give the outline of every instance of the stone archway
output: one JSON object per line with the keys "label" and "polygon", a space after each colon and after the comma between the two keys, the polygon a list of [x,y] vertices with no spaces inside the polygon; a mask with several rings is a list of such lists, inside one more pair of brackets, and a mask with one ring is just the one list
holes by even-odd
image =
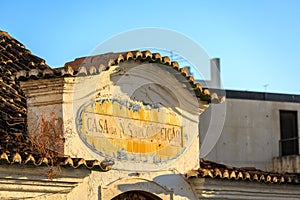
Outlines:
{"label": "stone archway", "polygon": [[122,193],[111,199],[112,200],[162,200],[161,198],[151,193],[143,191],[137,190],[132,190],[134,191],[129,191]]}

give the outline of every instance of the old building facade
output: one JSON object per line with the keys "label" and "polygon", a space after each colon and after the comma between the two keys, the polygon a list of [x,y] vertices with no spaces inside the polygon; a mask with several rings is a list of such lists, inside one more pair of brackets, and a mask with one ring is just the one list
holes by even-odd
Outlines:
{"label": "old building facade", "polygon": [[[169,58],[147,51],[142,52],[138,51],[105,54],[80,58],[66,63],[63,67],[54,69],[48,66],[44,60],[33,55],[20,43],[5,32],[0,32],[1,40],[1,111],[1,158],[0,173],[1,177],[0,192],[0,199],[113,199],[245,199],[296,199],[300,197],[299,188],[300,175],[297,167],[287,168],[277,165],[276,157],[294,152],[294,148],[286,150],[276,150],[279,141],[290,141],[290,137],[280,139],[281,134],[274,120],[281,119],[281,126],[287,126],[284,118],[298,120],[293,113],[298,109],[297,99],[289,103],[278,101],[279,115],[274,106],[260,100],[234,99],[234,91],[227,102],[227,115],[223,133],[215,147],[206,158],[216,162],[200,160],[201,131],[206,132],[205,123],[198,129],[199,120],[209,123],[210,109],[223,103],[217,95],[197,84],[185,68],[180,68],[176,62],[171,62]],[[260,102],[265,109],[254,110],[251,106],[257,107]],[[260,135],[252,134],[256,127]],[[237,150],[240,147],[246,148],[245,152]],[[257,110],[259,117],[253,118]],[[239,121],[233,118],[241,115]],[[262,168],[263,172],[252,167]],[[283,173],[286,169],[292,173]],[[246,169],[240,166],[251,166]],[[293,112],[286,112],[291,108]],[[243,106],[243,100],[247,106]]]}

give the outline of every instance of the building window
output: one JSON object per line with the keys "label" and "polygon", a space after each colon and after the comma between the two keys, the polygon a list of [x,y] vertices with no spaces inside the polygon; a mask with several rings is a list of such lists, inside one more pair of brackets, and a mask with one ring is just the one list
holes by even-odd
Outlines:
{"label": "building window", "polygon": [[299,154],[299,149],[298,126],[297,111],[290,111],[280,110],[280,127],[281,135],[280,146],[280,150],[281,156],[290,155],[295,155]]}

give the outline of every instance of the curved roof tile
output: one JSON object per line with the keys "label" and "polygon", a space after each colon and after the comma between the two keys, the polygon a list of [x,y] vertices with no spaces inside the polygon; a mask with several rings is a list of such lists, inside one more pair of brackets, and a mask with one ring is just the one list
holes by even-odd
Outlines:
{"label": "curved roof tile", "polygon": [[233,180],[250,181],[265,183],[274,183],[281,184],[285,183],[290,184],[300,184],[300,173],[284,173],[268,172],[256,169],[252,167],[240,168],[228,166],[209,161],[205,160],[201,160],[200,164],[200,168],[197,170],[191,171],[186,174],[187,178],[193,177],[206,178],[213,178]]}
{"label": "curved roof tile", "polygon": [[[29,79],[48,78],[54,77],[69,76],[86,76],[91,75],[98,74],[112,66],[117,65],[123,62],[131,61],[131,60],[140,62],[157,63],[169,66],[174,69],[180,74],[186,78],[187,82],[191,85],[194,90],[197,97],[204,101],[210,102],[212,99],[212,97],[207,89],[203,90],[201,84],[195,82],[194,77],[188,74],[187,70],[184,68],[180,68],[178,62],[171,62],[170,58],[166,56],[162,57],[159,53],[152,53],[149,51],[128,51],[130,52],[114,53],[109,53],[93,56],[89,56],[75,59],[74,61],[68,62],[62,68],[50,69],[40,69],[22,70],[16,73],[17,80],[25,81]],[[214,93],[213,99],[219,99]]]}
{"label": "curved roof tile", "polygon": [[24,132],[25,128],[26,116],[26,100],[24,95],[20,87],[19,82],[15,80],[13,74],[21,70],[30,70],[37,69],[41,70],[50,69],[49,65],[46,65],[44,60],[34,55],[22,44],[9,35],[8,32],[0,31],[0,129],[6,132],[13,133],[20,132]]}

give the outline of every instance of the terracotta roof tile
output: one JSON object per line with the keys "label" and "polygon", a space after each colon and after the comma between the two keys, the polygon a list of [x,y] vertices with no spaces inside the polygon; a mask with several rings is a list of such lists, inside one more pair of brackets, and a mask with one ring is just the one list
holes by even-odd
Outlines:
{"label": "terracotta roof tile", "polygon": [[186,175],[187,178],[195,177],[204,178],[215,178],[231,180],[254,181],[264,183],[271,183],[284,184],[282,183],[291,184],[300,184],[300,173],[284,173],[268,172],[256,169],[257,168],[249,167],[241,168],[228,166],[209,161],[205,160],[201,160],[199,169],[188,172]]}
{"label": "terracotta roof tile", "polygon": [[44,60],[34,55],[22,44],[13,38],[6,32],[0,31],[0,98],[0,129],[5,132],[10,133],[23,132],[25,135],[26,111],[26,100],[24,95],[21,89],[18,81],[15,81],[13,74],[20,70],[25,70],[38,69],[43,70],[51,68],[46,65]]}
{"label": "terracotta roof tile", "polygon": [[30,140],[24,138],[23,134],[9,134],[2,131],[0,135],[0,164],[12,164],[33,165],[37,166],[46,165],[57,165],[67,167],[69,166],[73,168],[77,168],[84,167],[89,169],[101,171],[105,171],[109,170],[114,163],[112,160],[105,160],[101,161],[95,160],[86,160],[82,158],[58,157],[54,159],[50,156],[45,155],[34,149],[37,149]]}
{"label": "terracotta roof tile", "polygon": [[121,63],[133,60],[138,62],[142,62],[157,63],[169,66],[177,71],[177,76],[182,76],[186,78],[188,84],[190,84],[194,90],[197,97],[204,101],[209,101],[220,102],[218,95],[211,96],[209,90],[202,90],[202,86],[198,83],[196,83],[193,76],[189,75],[185,68],[180,68],[178,62],[171,62],[170,57],[163,57],[158,53],[152,53],[149,51],[131,51],[129,52],[113,53],[109,53],[93,56],[84,57],[75,59],[74,61],[68,62],[61,68],[52,69],[52,73],[49,69],[40,70],[42,69],[20,70],[16,75],[17,80],[25,81],[29,79],[48,78],[52,77],[71,76],[86,76],[100,73],[105,70],[109,69],[110,66],[117,65]]}
{"label": "terracotta roof tile", "polygon": [[[97,160],[86,160],[82,158],[60,157],[57,162],[53,165],[57,166],[68,167],[76,168],[80,168],[82,167],[96,171],[107,171],[111,169],[111,166],[115,163],[111,160],[104,160],[101,162]],[[2,153],[0,156],[0,163],[3,164],[19,164],[24,165],[45,166],[52,166],[52,161],[50,158],[44,157],[38,157],[36,158],[31,154],[21,156],[21,154],[17,153],[19,152],[12,154],[8,153]]]}
{"label": "terracotta roof tile", "polygon": [[42,59],[34,55],[21,43],[16,40],[7,33],[3,31],[0,31],[0,65],[4,66],[8,66],[7,70],[13,73],[18,71],[21,70],[28,70],[36,68],[38,68],[42,70],[46,68],[49,68],[49,66],[45,64],[45,60]]}

